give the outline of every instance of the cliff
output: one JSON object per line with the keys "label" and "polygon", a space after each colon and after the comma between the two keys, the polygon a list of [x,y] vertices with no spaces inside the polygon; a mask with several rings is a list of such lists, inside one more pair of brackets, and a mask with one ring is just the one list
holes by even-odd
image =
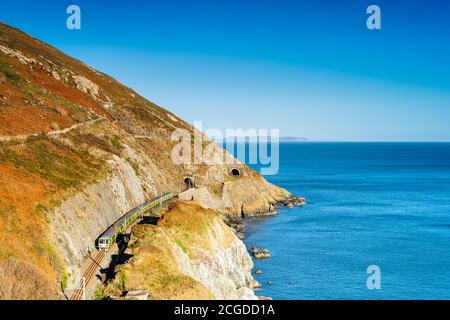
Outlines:
{"label": "cliff", "polygon": [[116,267],[116,273],[114,282],[110,283],[104,292],[105,296],[119,297],[124,291],[137,290],[145,290],[149,292],[151,299],[257,299],[251,288],[256,284],[251,275],[253,264],[244,245],[224,222],[215,211],[203,207],[193,202],[179,202],[173,204],[167,213],[163,214],[157,225],[137,225],[133,227],[131,241],[124,255],[132,257],[124,264]]}
{"label": "cliff", "polygon": [[[200,189],[193,195],[197,203],[224,216],[237,216],[273,213],[275,204],[290,198],[290,193],[269,183],[256,172],[236,161],[232,164],[176,164],[171,157],[171,152],[178,142],[171,139],[175,130],[182,129],[194,135],[196,131],[193,127],[172,113],[143,98],[137,93],[108,76],[66,55],[54,48],[18,30],[0,23],[0,243],[0,267],[11,291],[0,291],[0,298],[57,298],[60,280],[65,284],[75,279],[90,251],[95,250],[94,240],[118,218],[144,200],[166,191],[178,193],[186,187],[185,181],[187,177]],[[246,259],[237,239],[233,245],[216,238],[215,261]],[[182,268],[186,276],[196,270],[191,257],[172,251],[174,268]],[[207,289],[204,296],[225,297],[226,293],[217,291],[211,280],[192,278]],[[207,232],[228,234],[226,227],[216,219],[216,226]],[[229,171],[236,167],[240,173],[239,177],[233,176]],[[224,151],[216,146],[214,153],[220,157]],[[29,291],[38,282],[41,290]],[[33,275],[27,277],[21,270],[27,270]],[[203,137],[205,147],[212,143]],[[205,212],[195,208],[194,212]]]}

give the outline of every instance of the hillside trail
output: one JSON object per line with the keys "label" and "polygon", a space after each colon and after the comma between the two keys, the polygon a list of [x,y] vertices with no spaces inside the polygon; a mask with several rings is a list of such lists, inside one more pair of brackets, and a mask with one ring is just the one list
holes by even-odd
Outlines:
{"label": "hillside trail", "polygon": [[[71,131],[80,127],[95,124],[95,123],[106,119],[103,117],[98,117],[100,118],[93,119],[85,122],[79,123],[76,124],[66,128],[59,130],[51,131],[44,134],[48,136],[49,137],[57,137],[62,134],[65,134]],[[36,137],[40,135],[42,133],[34,133],[32,134],[25,135],[5,136],[0,136],[0,142],[18,141],[16,142],[18,142],[26,140],[31,137]]]}

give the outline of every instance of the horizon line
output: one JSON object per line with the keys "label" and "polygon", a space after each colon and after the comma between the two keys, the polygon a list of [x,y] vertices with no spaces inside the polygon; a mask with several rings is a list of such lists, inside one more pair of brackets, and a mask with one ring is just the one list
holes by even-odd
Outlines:
{"label": "horizon line", "polygon": [[[298,140],[296,141],[278,141],[281,143],[450,143],[450,140],[441,140],[443,141],[435,140],[379,140]],[[230,141],[240,142],[244,142],[257,143],[262,141],[241,141],[234,139]],[[213,140],[212,141],[217,143],[220,142],[226,142],[231,140],[229,139],[222,139],[217,141]],[[264,142],[270,142],[270,140],[265,139]]]}

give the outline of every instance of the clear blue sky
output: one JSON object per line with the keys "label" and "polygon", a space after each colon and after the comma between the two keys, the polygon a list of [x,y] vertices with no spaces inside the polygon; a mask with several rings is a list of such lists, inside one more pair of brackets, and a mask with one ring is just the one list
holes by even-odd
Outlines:
{"label": "clear blue sky", "polygon": [[[203,120],[205,128],[280,128],[282,136],[299,136],[313,139],[407,141],[450,141],[450,2],[437,0],[385,1],[338,0],[332,1],[235,0],[212,1],[136,1],[77,0],[67,1],[31,1],[18,0],[0,2],[0,20],[17,27],[116,78],[151,100],[169,109],[189,121]],[[366,28],[366,7],[377,3],[382,9],[382,31],[371,31]],[[66,7],[71,4],[80,5],[82,12],[82,31],[66,30]]]}

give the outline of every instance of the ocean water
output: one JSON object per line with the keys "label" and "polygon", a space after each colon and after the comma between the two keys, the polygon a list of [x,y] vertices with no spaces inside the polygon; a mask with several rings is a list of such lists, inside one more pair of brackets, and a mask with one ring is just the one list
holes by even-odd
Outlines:
{"label": "ocean water", "polygon": [[[309,203],[305,206],[292,209],[281,208],[279,216],[247,219],[244,240],[248,248],[254,245],[268,248],[272,255],[271,259],[255,260],[255,269],[261,269],[263,274],[254,276],[264,286],[256,294],[281,299],[450,299],[450,144],[444,143],[285,143],[280,145],[280,171],[278,175],[265,177],[270,181],[287,189],[296,195],[305,196]],[[367,269],[368,265],[378,265],[381,271],[381,290],[371,290],[367,289]]]}

